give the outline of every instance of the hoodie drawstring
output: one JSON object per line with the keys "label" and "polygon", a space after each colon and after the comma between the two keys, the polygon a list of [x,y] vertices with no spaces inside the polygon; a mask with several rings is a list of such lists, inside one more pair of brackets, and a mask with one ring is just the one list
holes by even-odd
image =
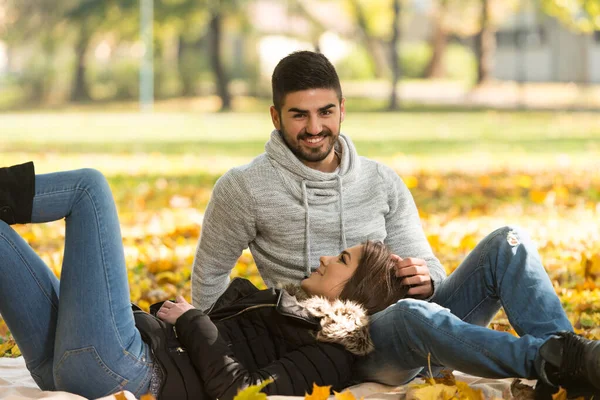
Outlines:
{"label": "hoodie drawstring", "polygon": [[306,180],[302,180],[302,189],[303,203],[305,211],[305,253],[304,255],[305,277],[309,277],[311,273],[310,262],[310,233],[309,235],[310,223],[309,212],[308,197],[306,185]]}
{"label": "hoodie drawstring", "polygon": [[[305,212],[305,252],[304,257],[305,277],[309,277],[311,273],[310,260],[310,214],[308,200],[308,196],[306,180],[301,181],[303,204]],[[339,194],[340,220],[341,244],[340,251],[345,250],[347,246],[345,231],[344,205],[342,192],[343,190],[342,180],[341,176],[337,175],[338,188]]]}
{"label": "hoodie drawstring", "polygon": [[340,218],[340,227],[341,233],[342,247],[340,251],[345,250],[347,247],[345,232],[344,213],[344,207],[342,191],[343,190],[342,179],[340,175],[337,175],[338,186],[339,194]]}

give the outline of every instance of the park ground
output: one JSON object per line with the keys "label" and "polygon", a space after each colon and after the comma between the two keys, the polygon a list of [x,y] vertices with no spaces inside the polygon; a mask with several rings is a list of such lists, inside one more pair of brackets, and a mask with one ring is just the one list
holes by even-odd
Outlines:
{"label": "park ground", "polygon": [[[509,224],[518,225],[528,230],[538,245],[546,269],[576,329],[589,337],[600,339],[600,118],[593,112],[530,111],[497,111],[482,109],[409,108],[400,113],[360,112],[350,107],[343,129],[354,141],[360,154],[382,161],[396,170],[411,190],[419,209],[424,229],[435,252],[450,274],[479,240],[496,228]],[[131,288],[131,299],[144,307],[180,293],[189,299],[191,267],[206,205],[215,181],[227,168],[245,163],[262,152],[272,127],[267,112],[211,113],[188,111],[191,104],[161,104],[150,114],[117,110],[112,106],[0,114],[0,166],[34,159],[38,173],[91,166],[105,173],[114,192],[121,220]],[[64,224],[60,221],[48,224],[15,227],[59,276],[63,250]],[[243,276],[262,284],[249,253],[245,252],[234,268],[231,276]],[[492,326],[497,329],[511,330],[505,315],[499,314]],[[10,335],[4,326],[0,331],[1,337]]]}

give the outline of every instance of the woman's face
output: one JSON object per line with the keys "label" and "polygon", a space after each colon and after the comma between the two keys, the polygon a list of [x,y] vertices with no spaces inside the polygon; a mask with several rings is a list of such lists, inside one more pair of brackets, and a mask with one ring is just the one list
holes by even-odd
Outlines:
{"label": "woman's face", "polygon": [[317,295],[325,297],[332,300],[340,296],[346,282],[352,277],[358,266],[362,253],[363,245],[358,245],[344,250],[339,256],[324,256],[320,257],[320,264],[317,270],[313,271],[312,274],[301,282],[302,289],[309,295]]}

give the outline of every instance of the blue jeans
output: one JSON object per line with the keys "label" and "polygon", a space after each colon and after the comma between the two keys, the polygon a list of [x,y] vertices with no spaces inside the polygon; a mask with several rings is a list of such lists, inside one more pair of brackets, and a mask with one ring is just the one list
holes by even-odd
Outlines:
{"label": "blue jeans", "polygon": [[64,390],[90,398],[101,397],[120,390],[129,390],[138,397],[148,391],[152,367],[149,347],[143,342],[134,322],[129,299],[129,289],[119,222],[111,191],[105,179],[97,170],[83,170],[37,175],[32,215],[32,223],[41,223],[66,218],[65,250],[60,282],[27,243],[6,222],[0,221],[0,313],[5,320],[23,355],[28,369],[39,387],[44,390]]}
{"label": "blue jeans", "polygon": [[[537,250],[525,233],[518,228],[504,227],[486,237],[451,275],[442,282],[430,301],[404,299],[371,317],[370,331],[375,347],[374,352],[359,360],[356,371],[356,379],[375,381],[392,385],[405,384],[427,367],[429,354],[432,366],[452,369],[478,376],[492,378],[518,377],[543,380],[548,383],[543,367],[545,363],[538,354],[539,347],[556,332],[573,330],[541,262]],[[518,334],[518,338],[506,332],[500,332],[485,328],[502,306],[511,324]]]}

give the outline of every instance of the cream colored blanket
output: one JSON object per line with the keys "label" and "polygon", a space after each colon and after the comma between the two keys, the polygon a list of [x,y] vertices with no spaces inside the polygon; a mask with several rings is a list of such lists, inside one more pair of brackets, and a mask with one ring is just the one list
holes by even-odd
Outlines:
{"label": "cream colored blanket", "polygon": [[[40,391],[26,369],[23,357],[14,359],[6,358],[0,358],[0,400],[18,400],[41,399],[64,400],[83,400],[83,397],[65,392]],[[408,386],[393,387],[372,383],[364,383],[349,388],[358,400],[361,396],[366,399],[399,400],[405,399]],[[472,387],[482,389],[487,399],[498,398],[511,398],[510,387],[512,379],[498,380],[483,379],[460,373],[455,373],[457,379],[468,382]],[[276,396],[271,396],[270,399],[282,400],[287,399],[300,399],[300,397]],[[131,393],[126,393],[128,399],[136,399]],[[113,399],[115,397],[111,396],[103,400]]]}

